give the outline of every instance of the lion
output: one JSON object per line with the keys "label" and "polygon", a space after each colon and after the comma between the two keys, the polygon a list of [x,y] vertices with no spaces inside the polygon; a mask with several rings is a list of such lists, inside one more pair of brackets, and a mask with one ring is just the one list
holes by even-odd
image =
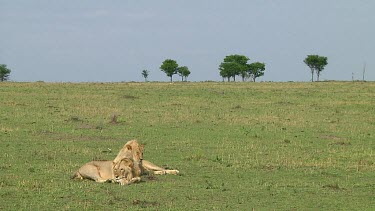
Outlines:
{"label": "lion", "polygon": [[125,158],[120,161],[120,162],[116,164],[113,161],[113,175],[115,179],[115,182],[117,182],[121,184],[122,185],[126,185],[137,182],[141,181],[141,178],[139,177],[134,177],[135,174],[134,169],[134,164],[133,160],[128,158]]}
{"label": "lion", "polygon": [[115,165],[122,160],[126,158],[132,160],[133,162],[133,169],[134,177],[140,177],[142,173],[142,165],[143,157],[144,145],[139,144],[136,140],[130,140],[132,141],[128,141],[120,151],[116,157],[113,161]]}
{"label": "lion", "polygon": [[93,180],[99,183],[110,182],[120,183],[121,185],[125,185],[140,181],[140,177],[134,177],[133,168],[134,164],[133,159],[125,158],[120,160],[120,161],[116,163],[113,161],[92,161],[85,164],[81,167],[72,175],[71,179],[77,178],[82,179],[88,179]]}
{"label": "lion", "polygon": [[168,170],[158,166],[146,160],[143,160],[143,157],[144,145],[139,144],[137,140],[130,140],[132,141],[128,141],[120,151],[114,160],[114,164],[125,158],[129,158],[133,159],[134,163],[134,177],[141,177],[139,176],[148,172],[157,175],[172,174],[176,175],[180,173],[179,172],[178,170]]}

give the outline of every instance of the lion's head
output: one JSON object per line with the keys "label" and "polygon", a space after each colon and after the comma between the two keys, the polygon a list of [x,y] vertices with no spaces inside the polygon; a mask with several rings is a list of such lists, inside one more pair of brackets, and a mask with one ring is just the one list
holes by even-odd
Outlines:
{"label": "lion's head", "polygon": [[142,163],[143,157],[144,145],[139,144],[137,140],[130,140],[132,141],[128,141],[120,151],[117,156],[114,160],[114,163],[117,165],[121,160],[125,158],[129,158],[133,160],[134,164],[134,174],[135,172],[136,176],[140,176],[141,174]]}
{"label": "lion's head", "polygon": [[133,176],[133,163],[132,159],[126,158],[125,158],[120,161],[121,162],[115,163],[113,161],[113,170],[115,181],[121,184],[122,185],[127,184],[132,180]]}
{"label": "lion's head", "polygon": [[128,141],[125,145],[125,147],[132,151],[133,159],[135,161],[141,162],[143,159],[144,145],[139,144],[137,140],[130,140],[132,141]]}

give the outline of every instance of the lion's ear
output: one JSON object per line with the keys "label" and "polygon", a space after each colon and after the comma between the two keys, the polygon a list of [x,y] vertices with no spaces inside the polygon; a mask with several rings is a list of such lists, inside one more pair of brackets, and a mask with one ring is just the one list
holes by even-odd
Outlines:
{"label": "lion's ear", "polygon": [[130,145],[126,145],[126,147],[128,150],[132,150],[132,146]]}

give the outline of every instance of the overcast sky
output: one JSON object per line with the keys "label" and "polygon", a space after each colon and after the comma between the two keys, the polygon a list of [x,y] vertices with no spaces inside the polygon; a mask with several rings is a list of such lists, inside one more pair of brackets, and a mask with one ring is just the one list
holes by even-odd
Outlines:
{"label": "overcast sky", "polygon": [[[362,72],[366,61],[366,80],[375,80],[375,0],[369,0],[184,0],[132,0],[105,1],[99,0],[0,0],[0,64],[6,64],[12,71],[10,79],[14,81],[83,82],[101,81],[106,82],[133,81],[143,81],[141,72],[144,68],[150,71],[149,81],[168,81],[169,79],[159,68],[164,59],[175,59],[180,66],[188,66],[191,72],[189,81],[221,80],[218,67],[226,55],[239,54],[248,56],[251,62],[264,62],[266,66],[265,76],[258,80],[263,81],[309,81],[311,77],[308,67],[302,62],[308,54],[317,54],[328,57],[328,63],[320,78],[324,80],[351,80],[354,72],[354,79],[362,79]],[[173,80],[181,80],[176,74]]]}

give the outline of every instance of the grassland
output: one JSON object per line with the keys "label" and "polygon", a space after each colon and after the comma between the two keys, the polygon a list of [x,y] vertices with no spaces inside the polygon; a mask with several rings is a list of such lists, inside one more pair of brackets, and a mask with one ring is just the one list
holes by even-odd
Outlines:
{"label": "grassland", "polygon": [[[132,210],[287,210],[375,210],[375,83],[327,82],[320,83],[97,83],[0,83],[0,210],[113,210],[126,208]],[[113,159],[124,143],[135,138],[146,145],[145,158],[163,166],[179,169],[182,175],[144,176],[144,182],[128,186],[121,186],[114,184],[100,184],[90,181],[70,180],[70,175],[84,163],[94,159]],[[114,115],[118,118],[112,121]]]}

